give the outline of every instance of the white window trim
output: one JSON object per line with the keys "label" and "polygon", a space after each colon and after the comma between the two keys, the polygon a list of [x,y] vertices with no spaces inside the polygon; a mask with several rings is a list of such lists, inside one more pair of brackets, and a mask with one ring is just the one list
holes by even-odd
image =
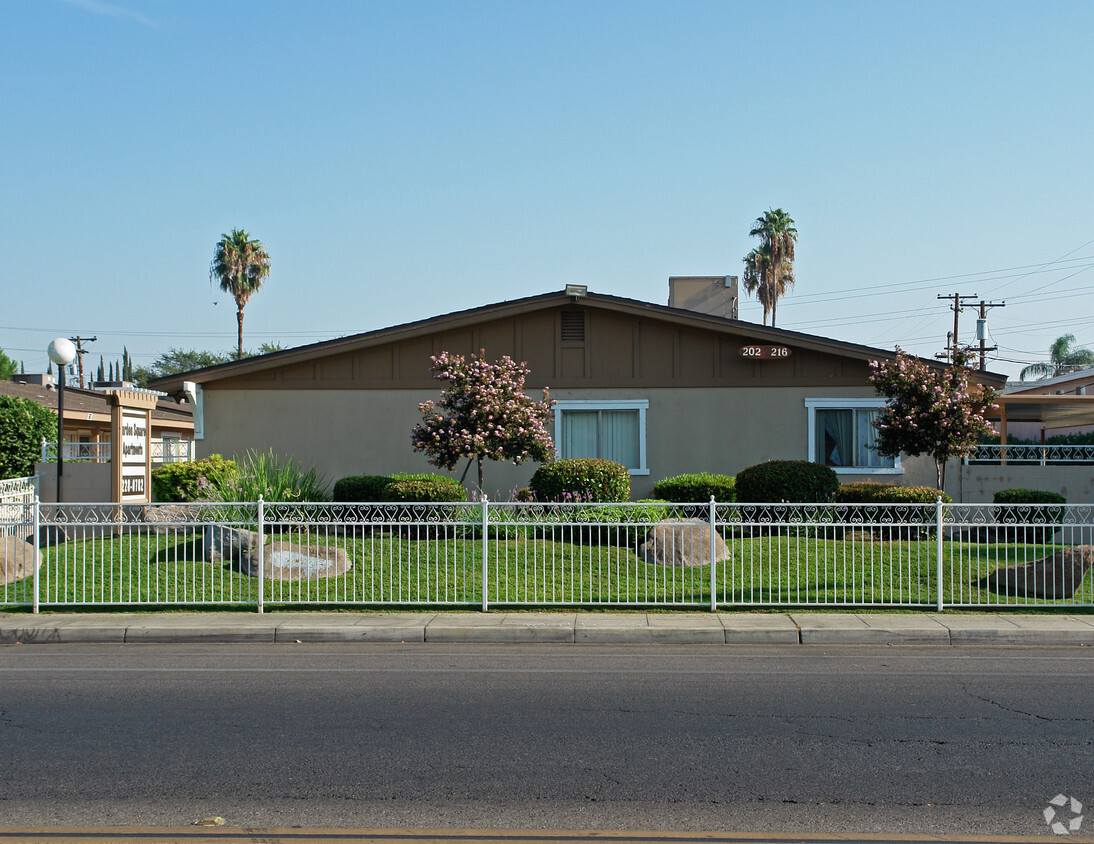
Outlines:
{"label": "white window trim", "polygon": [[[804,403],[807,410],[808,448],[807,460],[815,463],[816,446],[815,442],[816,434],[816,409],[838,409],[881,408],[886,405],[886,400],[879,398],[806,398]],[[836,474],[853,475],[900,475],[904,474],[899,455],[894,460],[894,466],[890,468],[848,467],[831,467]]]}
{"label": "white window trim", "polygon": [[567,411],[618,410],[637,410],[639,418],[639,468],[628,468],[631,476],[650,475],[647,461],[646,438],[646,412],[649,406],[649,400],[557,400],[554,407],[554,419],[556,438],[556,457],[561,458],[562,412]]}

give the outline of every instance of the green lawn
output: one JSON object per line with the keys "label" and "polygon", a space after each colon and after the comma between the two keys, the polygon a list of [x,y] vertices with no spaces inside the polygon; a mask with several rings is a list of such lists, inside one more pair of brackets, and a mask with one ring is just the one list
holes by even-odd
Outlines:
{"label": "green lawn", "polygon": [[[715,566],[715,591],[720,605],[890,605],[935,607],[936,598],[937,544],[930,538],[861,534],[793,528],[760,536],[725,534],[732,557]],[[646,529],[589,527],[573,535],[558,527],[504,526],[491,531],[487,545],[488,601],[492,604],[710,606],[711,567],[676,568],[644,562],[634,550]],[[44,549],[39,588],[41,605],[256,604],[260,581],[240,573],[236,565],[203,563],[198,541],[181,531],[164,534],[137,532],[118,535],[98,526],[69,541]],[[345,575],[307,580],[266,581],[264,599],[268,603],[464,606],[481,606],[483,555],[481,529],[451,525],[353,533],[340,530],[298,531],[288,538],[299,543],[343,547],[353,564]],[[1094,594],[1088,581],[1071,601],[1049,601],[1001,596],[981,589],[974,583],[1001,565],[1025,562],[1052,552],[1054,546],[943,542],[942,594],[947,605],[1094,604]],[[31,578],[0,587],[0,605],[30,604]]]}

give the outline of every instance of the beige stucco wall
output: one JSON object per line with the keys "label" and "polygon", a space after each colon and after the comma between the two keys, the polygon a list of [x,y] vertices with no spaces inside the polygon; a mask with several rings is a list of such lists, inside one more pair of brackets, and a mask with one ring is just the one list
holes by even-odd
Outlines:
{"label": "beige stucco wall", "polygon": [[972,464],[959,466],[950,470],[956,480],[956,488],[948,482],[947,489],[956,500],[971,503],[992,501],[994,493],[1002,489],[1023,488],[1052,491],[1063,495],[1069,503],[1079,504],[1094,503],[1094,467],[1067,465],[997,465]]}
{"label": "beige stucco wall", "polygon": [[[436,471],[423,455],[412,452],[409,433],[420,418],[418,403],[437,398],[437,390],[210,390],[204,396],[205,438],[197,444],[199,458],[215,452],[234,457],[251,448],[292,455],[306,467],[316,466],[333,481],[349,475]],[[746,467],[770,459],[808,459],[806,398],[871,397],[873,389],[849,387],[822,389],[816,387],[734,388],[700,388],[552,390],[551,397],[560,400],[648,399],[646,441],[649,476],[632,476],[632,498],[647,497],[658,479],[679,473],[705,471],[733,474]],[[487,493],[505,499],[512,488],[526,485],[536,465],[485,464]],[[925,475],[917,468],[914,476],[933,486],[933,463]],[[909,483],[903,475],[878,475],[878,481]],[[843,481],[864,479],[863,475],[841,475]]]}

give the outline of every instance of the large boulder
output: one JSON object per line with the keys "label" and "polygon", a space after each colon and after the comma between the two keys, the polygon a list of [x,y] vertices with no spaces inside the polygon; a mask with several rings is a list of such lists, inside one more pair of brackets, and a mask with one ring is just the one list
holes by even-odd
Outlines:
{"label": "large boulder", "polygon": [[143,506],[142,511],[142,523],[148,527],[151,533],[160,534],[168,534],[180,531],[189,533],[195,530],[193,509],[182,505],[157,503]]}
{"label": "large boulder", "polygon": [[257,532],[213,524],[205,527],[203,547],[203,557],[207,562],[218,563],[226,559],[235,562],[243,562],[252,549],[256,548],[261,541],[261,536]]}
{"label": "large boulder", "polygon": [[[711,530],[708,522],[698,519],[669,519],[652,526],[639,550],[639,554],[646,562],[660,565],[690,567],[711,564]],[[719,534],[714,533],[714,562],[720,562],[731,557],[730,551]]]}
{"label": "large boulder", "polygon": [[0,585],[4,585],[33,575],[36,565],[40,563],[40,551],[36,561],[33,543],[29,540],[14,536],[0,537]]}
{"label": "large boulder", "polygon": [[[337,576],[349,570],[352,564],[343,548],[277,541],[264,546],[263,575],[266,580],[312,580]],[[243,572],[252,577],[259,576],[258,549],[255,545],[247,555]]]}
{"label": "large boulder", "polygon": [[1070,547],[1033,562],[1002,567],[979,581],[978,585],[997,593],[1005,595],[1056,599],[1072,597],[1094,561],[1094,545],[1080,545]]}

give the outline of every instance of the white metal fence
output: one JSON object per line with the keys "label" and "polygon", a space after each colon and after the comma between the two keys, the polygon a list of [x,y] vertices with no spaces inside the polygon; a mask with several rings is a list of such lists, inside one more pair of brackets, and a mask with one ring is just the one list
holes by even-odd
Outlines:
{"label": "white metal fence", "polygon": [[[192,441],[180,439],[152,439],[150,443],[150,458],[153,463],[187,462],[193,459]],[[101,441],[88,443],[64,442],[62,452],[65,462],[110,462],[112,451],[111,443]],[[41,463],[57,462],[57,443],[43,440],[41,448]]]}
{"label": "white metal fence", "polygon": [[1094,576],[1085,578],[1094,556],[1094,507],[1087,505],[903,505],[585,504],[466,503],[450,504],[393,504],[263,503],[124,505],[17,504],[0,525],[19,535],[27,564],[19,575],[0,584],[0,604],[55,607],[157,605],[330,605],[492,607],[646,606],[717,609],[744,606],[966,607],[1011,606],[1094,606]]}
{"label": "white metal fence", "polygon": [[980,444],[963,460],[967,464],[1005,464],[1028,465],[1069,464],[1079,465],[1094,464],[1094,445],[985,444]]}

